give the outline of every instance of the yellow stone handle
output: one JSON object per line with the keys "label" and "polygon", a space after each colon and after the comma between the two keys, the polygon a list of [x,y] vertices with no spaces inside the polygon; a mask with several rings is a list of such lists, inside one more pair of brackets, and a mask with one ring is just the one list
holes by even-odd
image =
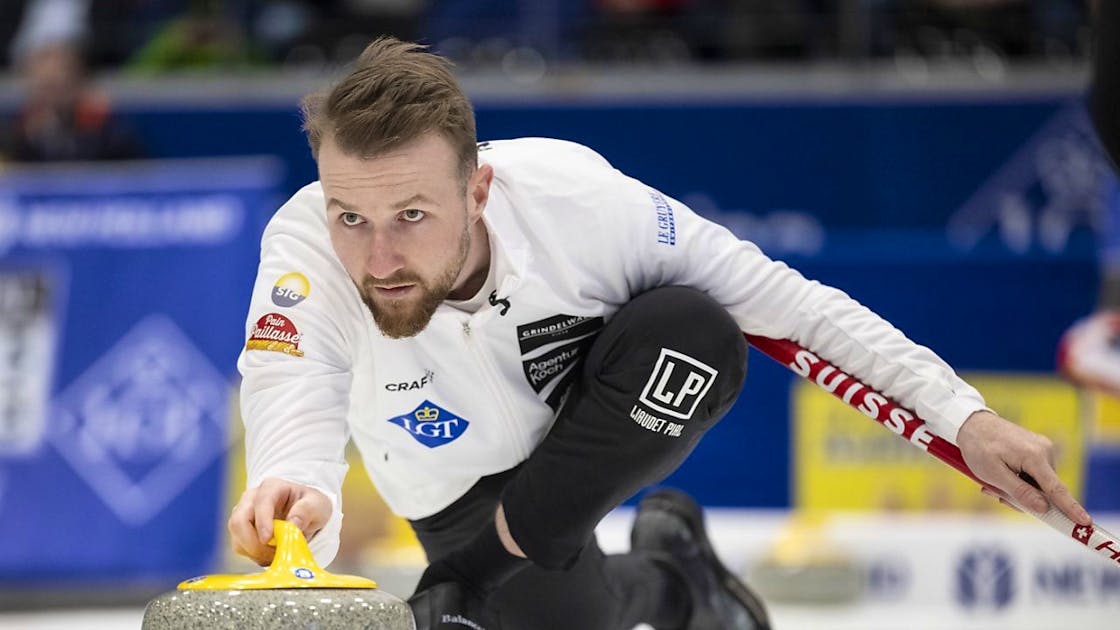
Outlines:
{"label": "yellow stone handle", "polygon": [[262,573],[246,575],[220,575],[200,576],[186,580],[178,585],[178,590],[243,590],[309,588],[377,588],[377,584],[371,580],[356,576],[331,574],[322,569],[316,562],[300,529],[287,521],[273,520],[274,534],[269,544],[277,547],[272,564]]}

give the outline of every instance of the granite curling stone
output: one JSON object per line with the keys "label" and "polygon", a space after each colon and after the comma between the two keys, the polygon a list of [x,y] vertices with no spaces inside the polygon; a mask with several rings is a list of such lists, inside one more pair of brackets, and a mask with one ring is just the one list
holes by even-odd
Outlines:
{"label": "granite curling stone", "polygon": [[361,577],[329,574],[317,565],[300,530],[286,521],[276,520],[274,524],[274,540],[277,550],[272,566],[260,574],[203,576],[183,581],[176,590],[151,600],[145,609],[142,630],[352,630],[415,630],[414,618],[406,602],[377,588],[376,582]]}

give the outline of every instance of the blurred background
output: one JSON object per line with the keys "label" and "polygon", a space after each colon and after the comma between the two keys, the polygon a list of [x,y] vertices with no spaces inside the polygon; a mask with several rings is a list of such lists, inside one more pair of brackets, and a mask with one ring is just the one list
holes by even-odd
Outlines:
{"label": "blurred background", "polygon": [[[0,627],[138,627],[144,602],[193,574],[257,570],[228,553],[224,519],[245,485],[236,370],[262,229],[279,204],[316,174],[298,119],[298,98],[337,77],[372,38],[383,33],[420,41],[452,59],[477,108],[479,139],[548,135],[588,144],[624,171],[683,201],[811,277],[841,288],[941,355],[978,386],[994,409],[1056,441],[1061,475],[1103,524],[1120,525],[1120,491],[1105,484],[1120,477],[1120,405],[1112,398],[1079,390],[1056,375],[1055,350],[1065,329],[1096,310],[1118,186],[1084,110],[1093,42],[1090,3],[1078,0],[5,0],[0,3],[0,543]],[[686,489],[711,509],[713,536],[723,556],[767,597],[779,628],[1049,628],[1076,623],[1099,628],[1120,615],[1120,572],[1035,522],[999,507],[966,480],[754,352],[741,401],[668,483]],[[406,598],[425,561],[406,524],[388,514],[355,458],[346,487],[343,547],[331,570],[366,574]],[[624,506],[599,531],[606,549],[625,549],[631,512]]]}

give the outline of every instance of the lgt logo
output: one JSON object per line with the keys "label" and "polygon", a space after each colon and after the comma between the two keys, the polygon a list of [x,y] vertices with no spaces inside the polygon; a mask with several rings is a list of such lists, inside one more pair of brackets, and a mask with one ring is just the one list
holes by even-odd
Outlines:
{"label": "lgt logo", "polygon": [[139,323],[60,394],[53,412],[50,440],[75,471],[126,524],[137,527],[145,524],[181,493],[227,448],[228,381],[169,318],[153,314]]}
{"label": "lgt logo", "polygon": [[387,421],[401,427],[420,443],[429,448],[435,448],[451,442],[459,438],[466,430],[470,423],[465,419],[455,415],[425,399],[422,404],[408,414],[392,418]]}
{"label": "lgt logo", "polygon": [[708,391],[718,374],[717,370],[696,359],[676,351],[662,348],[653,370],[640,396],[639,401],[652,409],[676,418],[686,420],[692,417],[700,401]]}

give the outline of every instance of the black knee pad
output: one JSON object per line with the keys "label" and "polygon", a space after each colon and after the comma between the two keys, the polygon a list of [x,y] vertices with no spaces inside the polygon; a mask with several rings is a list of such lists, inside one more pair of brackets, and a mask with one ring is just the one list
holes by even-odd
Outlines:
{"label": "black knee pad", "polygon": [[612,390],[613,397],[633,400],[628,414],[632,420],[648,430],[676,437],[701,433],[718,421],[736,400],[745,379],[747,346],[741,330],[724,308],[704,293],[687,287],[672,286],[654,289],[635,298],[620,310],[604,329],[589,352],[584,377],[595,379]]}

